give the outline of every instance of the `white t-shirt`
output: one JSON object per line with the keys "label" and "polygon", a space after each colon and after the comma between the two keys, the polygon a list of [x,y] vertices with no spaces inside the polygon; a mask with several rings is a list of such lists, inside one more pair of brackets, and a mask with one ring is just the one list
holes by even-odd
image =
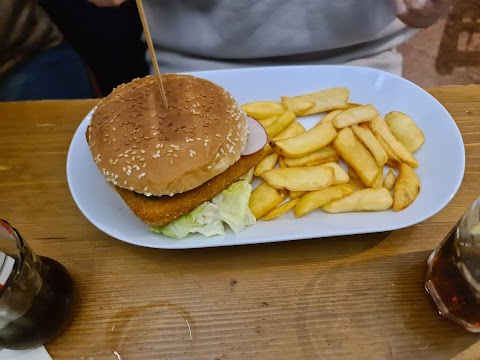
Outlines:
{"label": "white t-shirt", "polygon": [[[153,0],[145,2],[145,10],[160,66],[161,72],[173,72],[273,65],[336,64],[371,57],[390,51],[413,35],[415,30],[408,28],[396,18],[390,0]],[[387,55],[387,62],[391,61]]]}

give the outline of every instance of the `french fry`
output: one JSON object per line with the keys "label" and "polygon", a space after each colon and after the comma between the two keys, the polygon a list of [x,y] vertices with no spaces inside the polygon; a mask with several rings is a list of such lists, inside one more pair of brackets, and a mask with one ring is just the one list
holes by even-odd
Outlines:
{"label": "french fry", "polygon": [[372,185],[373,190],[374,189],[378,189],[382,187],[383,183],[383,165],[380,169],[374,182]]}
{"label": "french fry", "polygon": [[[305,128],[298,122],[296,121],[292,121],[283,131],[273,138],[273,140],[281,140],[289,138],[297,135],[301,133],[305,132]],[[271,146],[267,143],[264,148],[264,155],[268,155],[274,152]]]}
{"label": "french fry", "polygon": [[296,204],[294,208],[294,213],[296,217],[301,217],[314,210],[323,207],[329,203],[340,199],[344,197],[353,193],[354,189],[351,185],[344,184],[342,185],[336,185],[330,186],[324,189],[309,192],[302,196]]}
{"label": "french fry", "polygon": [[301,116],[306,114],[307,113],[309,109],[313,108],[314,105],[315,107],[315,102],[306,100],[293,98],[282,96],[281,99],[282,104],[289,110],[293,111],[294,112],[296,116]]}
{"label": "french fry", "polygon": [[391,148],[401,161],[408,164],[414,168],[418,167],[418,162],[413,156],[411,152],[407,150],[403,144],[397,140],[390,130],[386,122],[382,120],[380,116],[377,116],[369,122],[370,127],[374,133],[380,135]]}
{"label": "french fry", "polygon": [[351,108],[355,107],[362,106],[362,104],[356,103],[348,103],[347,106],[347,108]]}
{"label": "french fry", "polygon": [[285,191],[280,191],[270,185],[266,182],[263,182],[252,191],[249,201],[249,207],[253,214],[257,220],[261,218],[273,209],[285,199],[286,195]]}
{"label": "french fry", "polygon": [[388,156],[384,149],[375,136],[371,131],[368,124],[363,124],[359,126],[355,125],[351,126],[354,133],[373,155],[376,161],[379,166],[383,166],[388,160]]}
{"label": "french fry", "polygon": [[377,134],[375,134],[375,136],[377,140],[380,144],[386,153],[388,158],[386,165],[390,166],[392,168],[399,168],[401,163],[401,161],[381,135]]}
{"label": "french fry", "polygon": [[304,127],[297,121],[293,121],[281,132],[272,139],[277,140],[281,140],[289,138],[297,135],[302,133],[306,131]]}
{"label": "french fry", "polygon": [[329,166],[333,168],[334,170],[335,178],[332,185],[344,184],[348,183],[350,179],[347,173],[338,163],[334,162],[331,162],[323,164],[323,166]]}
{"label": "french fry", "polygon": [[277,152],[285,157],[299,158],[322,148],[330,143],[335,137],[337,133],[331,122],[325,122],[305,132],[290,138],[282,140],[272,140],[269,142],[275,152]]}
{"label": "french fry", "polygon": [[340,129],[356,124],[371,120],[378,115],[378,113],[374,106],[370,104],[358,106],[346,109],[333,118],[332,121],[333,125],[338,129]]}
{"label": "french fry", "polygon": [[294,207],[297,202],[300,199],[294,199],[280,205],[261,218],[263,220],[271,220],[276,218],[282,215],[287,212]]}
{"label": "french fry", "polygon": [[295,114],[290,110],[285,111],[282,115],[278,116],[278,118],[265,128],[268,138],[272,138],[279,134],[280,133],[291,123],[295,120]]}
{"label": "french fry", "polygon": [[366,188],[365,184],[362,182],[354,170],[349,166],[348,165],[347,173],[350,179],[350,184],[355,187],[354,188],[358,189],[362,189]]}
{"label": "french fry", "polygon": [[265,128],[272,124],[275,120],[277,120],[279,116],[277,114],[276,116],[272,116],[264,119],[260,119],[258,120],[262,125]]}
{"label": "french fry", "polygon": [[329,112],[314,126],[317,126],[322,123],[326,122],[330,122],[339,114],[344,110],[333,110]]}
{"label": "french fry", "polygon": [[411,117],[406,114],[402,112],[396,111],[388,113],[385,117],[385,121],[394,136],[398,140],[404,145],[406,149],[412,153],[416,152],[423,144],[425,141],[425,137],[422,131],[415,123]]}
{"label": "french fry", "polygon": [[242,108],[248,116],[250,116],[258,120],[263,119],[274,116],[277,116],[282,114],[287,110],[284,105],[278,102],[270,101],[255,101],[242,105]]}
{"label": "french fry", "polygon": [[317,151],[304,156],[300,158],[287,158],[289,157],[284,158],[285,162],[288,167],[316,166],[331,162],[338,162],[340,158],[337,153],[331,145],[328,145]]}
{"label": "french fry", "polygon": [[255,167],[254,174],[256,176],[261,177],[263,172],[274,168],[278,160],[279,155],[277,153],[273,153],[263,158],[261,162]]}
{"label": "french fry", "polygon": [[332,167],[322,166],[318,166],[314,167],[310,167],[306,168],[302,167],[288,168],[277,168],[265,171],[262,175],[266,182],[267,182],[272,186],[279,189],[284,189],[296,191],[308,191],[320,189],[330,186],[333,182],[335,178],[335,173]]}
{"label": "french fry", "polygon": [[362,211],[382,211],[387,210],[392,206],[393,200],[390,191],[383,187],[378,189],[371,189],[369,188],[357,191],[339,200],[331,202],[323,207],[323,210],[328,213],[338,213]]}
{"label": "french fry", "polygon": [[400,167],[399,174],[395,182],[394,188],[393,205],[393,211],[400,211],[408,207],[415,200],[418,195],[420,191],[420,181],[417,175],[413,169],[408,164],[402,163]]}
{"label": "french fry", "polygon": [[284,159],[283,156],[279,156],[278,161],[279,167],[282,168],[286,168],[288,167],[287,164],[286,164]]}
{"label": "french fry", "polygon": [[333,141],[333,147],[344,161],[353,168],[363,182],[367,187],[371,187],[380,169],[372,155],[368,150],[355,136],[351,128],[347,127],[339,131],[338,135]]}
{"label": "french fry", "polygon": [[348,101],[350,94],[349,89],[344,87],[340,87],[338,88],[331,88],[324,90],[308,94],[296,96],[293,97],[294,99],[314,102],[315,104],[312,108],[308,109],[303,115],[308,115],[315,114],[336,109],[345,109],[348,105]]}
{"label": "french fry", "polygon": [[290,199],[295,199],[299,198],[308,192],[306,191],[289,191],[289,195]]}
{"label": "french fry", "polygon": [[395,184],[396,178],[394,173],[392,169],[390,169],[385,176],[384,180],[383,181],[383,186],[389,190],[392,190]]}

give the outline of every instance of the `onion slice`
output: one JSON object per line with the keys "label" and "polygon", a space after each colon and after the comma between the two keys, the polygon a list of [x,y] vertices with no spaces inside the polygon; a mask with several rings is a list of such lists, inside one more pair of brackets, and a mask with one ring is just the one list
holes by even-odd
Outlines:
{"label": "onion slice", "polygon": [[249,133],[247,142],[245,147],[241,155],[243,156],[250,155],[257,152],[263,148],[266,144],[268,140],[267,134],[263,126],[258,121],[251,117],[247,117],[247,124]]}

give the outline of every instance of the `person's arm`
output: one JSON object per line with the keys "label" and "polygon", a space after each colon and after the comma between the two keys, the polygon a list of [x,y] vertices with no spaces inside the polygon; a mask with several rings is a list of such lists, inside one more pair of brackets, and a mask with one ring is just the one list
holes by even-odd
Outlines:
{"label": "person's arm", "polygon": [[455,0],[392,0],[394,4],[397,17],[407,25],[414,28],[425,28],[433,24],[441,17],[447,14]]}
{"label": "person's arm", "polygon": [[127,0],[87,0],[90,2],[98,6],[99,7],[111,7],[120,5],[126,1]]}

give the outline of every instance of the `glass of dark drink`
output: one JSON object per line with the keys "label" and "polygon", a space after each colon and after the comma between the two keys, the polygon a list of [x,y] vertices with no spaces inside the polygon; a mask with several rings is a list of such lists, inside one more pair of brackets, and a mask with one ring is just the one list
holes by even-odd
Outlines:
{"label": "glass of dark drink", "polygon": [[53,339],[61,333],[71,318],[73,302],[73,282],[67,271],[61,264],[54,260],[46,257],[36,255],[22,238],[18,232],[5,221],[0,219],[0,349],[20,349],[33,348],[44,344]]}
{"label": "glass of dark drink", "polygon": [[480,196],[467,211],[457,225],[432,253],[427,262],[428,267],[425,286],[438,307],[440,314],[452,320],[471,332],[480,333]]}

